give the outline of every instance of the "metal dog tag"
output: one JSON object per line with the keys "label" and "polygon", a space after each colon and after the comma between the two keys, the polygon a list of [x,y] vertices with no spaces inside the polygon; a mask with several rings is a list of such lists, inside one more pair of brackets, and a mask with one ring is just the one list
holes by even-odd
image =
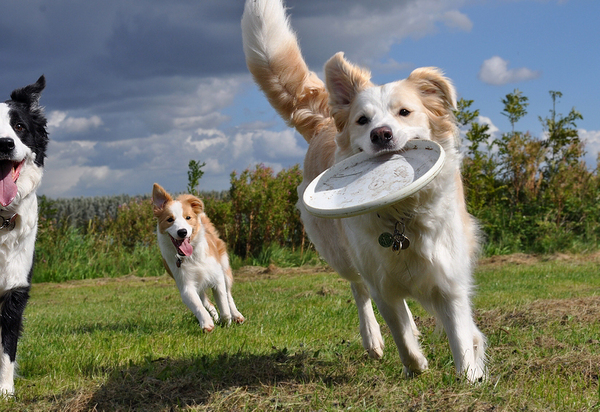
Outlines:
{"label": "metal dog tag", "polygon": [[378,241],[381,246],[385,248],[388,248],[392,246],[394,242],[394,237],[391,233],[387,232],[384,232],[379,236]]}
{"label": "metal dog tag", "polygon": [[[405,227],[403,222],[397,222],[395,226],[394,233],[385,232],[380,235],[378,239],[379,244],[383,247],[387,248],[392,247],[392,251],[396,252],[407,249],[410,245],[410,241],[404,234]],[[397,228],[400,223],[402,226],[402,232]]]}

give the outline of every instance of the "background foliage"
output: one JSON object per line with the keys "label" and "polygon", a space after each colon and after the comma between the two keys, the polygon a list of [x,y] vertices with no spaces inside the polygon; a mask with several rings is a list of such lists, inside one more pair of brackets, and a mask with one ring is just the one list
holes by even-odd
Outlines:
{"label": "background foliage", "polygon": [[[480,112],[472,107],[473,101],[460,99],[455,117],[462,129],[463,173],[469,211],[480,220],[484,239],[484,254],[488,256],[518,252],[536,253],[583,252],[597,249],[600,232],[600,180],[596,169],[590,170],[584,162],[585,143],[579,139],[576,123],[583,116],[573,108],[566,116],[558,113],[556,107],[562,93],[555,91],[550,92],[552,106],[547,117],[538,117],[545,133],[541,139],[518,130],[518,121],[527,114],[528,100],[518,89],[503,98],[503,113],[511,122],[511,131],[495,138],[491,136],[489,126],[478,122]],[[41,220],[38,241],[36,281],[123,275],[137,272],[150,275],[162,273],[155,232],[155,225],[149,196],[136,197],[122,196],[51,200],[40,197]],[[262,164],[231,175],[230,190],[222,192],[201,192],[202,162],[190,160],[188,190],[198,195],[204,200],[206,212],[228,245],[234,268],[246,264],[267,266],[272,263],[282,267],[319,263],[319,259],[305,233],[295,204],[299,201],[296,189],[303,176],[298,165],[277,173]]]}
{"label": "background foliage", "polygon": [[545,135],[541,138],[535,138],[528,132],[518,131],[517,123],[527,112],[527,99],[518,89],[502,100],[504,107],[503,113],[510,119],[512,131],[494,140],[489,133],[489,127],[478,123],[478,111],[470,109],[473,102],[461,99],[456,117],[458,121],[466,130],[463,172],[469,209],[480,221],[486,238],[485,253],[489,255],[518,252],[549,253],[564,251],[580,252],[597,249],[600,231],[599,184],[598,169],[590,170],[584,161],[585,143],[579,139],[576,123],[583,116],[573,108],[566,116],[556,111],[557,100],[563,95],[559,92],[551,91],[552,108],[548,117],[539,117]]}

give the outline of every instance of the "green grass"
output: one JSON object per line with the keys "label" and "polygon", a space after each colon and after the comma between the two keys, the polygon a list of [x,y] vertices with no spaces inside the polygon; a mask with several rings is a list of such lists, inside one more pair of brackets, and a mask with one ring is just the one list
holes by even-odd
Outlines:
{"label": "green grass", "polygon": [[368,360],[361,345],[357,316],[348,284],[336,275],[319,269],[239,270],[234,290],[235,301],[247,320],[244,325],[217,328],[207,335],[201,332],[194,316],[182,303],[173,281],[167,277],[128,277],[34,284],[18,354],[21,377],[16,380],[17,399],[0,402],[0,411],[170,411],[174,410],[215,411],[341,411],[600,411],[600,279],[597,259],[587,258],[525,262],[507,260],[485,263],[477,272],[478,289],[474,299],[477,321],[489,341],[489,381],[475,386],[457,380],[446,338],[435,336],[433,320],[414,302],[410,303],[422,334],[422,345],[431,370],[416,378],[404,379],[399,358],[387,327],[381,327],[387,345],[383,361]]}

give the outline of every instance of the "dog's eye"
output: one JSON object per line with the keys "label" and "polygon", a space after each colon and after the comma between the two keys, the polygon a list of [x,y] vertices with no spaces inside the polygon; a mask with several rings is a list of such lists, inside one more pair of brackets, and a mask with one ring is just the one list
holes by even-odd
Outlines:
{"label": "dog's eye", "polygon": [[169,217],[167,220],[167,222],[171,223],[174,222],[174,218],[173,217]]}
{"label": "dog's eye", "polygon": [[186,216],[186,220],[190,220],[191,218],[191,216]]}
{"label": "dog's eye", "polygon": [[370,121],[367,117],[363,115],[357,120],[357,124],[361,125],[365,125],[369,123]]}
{"label": "dog's eye", "polygon": [[400,116],[404,117],[408,116],[411,112],[408,110],[403,108],[403,109],[400,110],[399,113]]}
{"label": "dog's eye", "polygon": [[16,123],[13,129],[17,132],[21,132],[25,130],[25,126],[21,123]]}

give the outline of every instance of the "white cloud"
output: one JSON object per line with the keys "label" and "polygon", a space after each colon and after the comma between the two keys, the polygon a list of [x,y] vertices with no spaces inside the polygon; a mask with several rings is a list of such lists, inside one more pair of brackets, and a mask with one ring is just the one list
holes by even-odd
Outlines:
{"label": "white cloud", "polygon": [[52,198],[72,196],[127,193],[131,194],[144,193],[150,190],[153,182],[165,183],[173,192],[186,190],[188,163],[191,159],[206,163],[201,184],[202,190],[221,190],[227,188],[230,171],[243,170],[256,164],[261,163],[271,166],[277,172],[283,168],[302,162],[305,151],[301,146],[302,139],[289,129],[280,132],[265,130],[255,130],[230,137],[220,129],[198,129],[192,133],[182,130],[172,130],[146,137],[97,142],[91,141],[54,141],[50,148],[44,179],[40,192]]}
{"label": "white cloud", "polygon": [[473,25],[472,21],[466,15],[462,13],[457,10],[451,10],[442,14],[441,19],[449,28],[457,29],[469,32],[472,29]]}
{"label": "white cloud", "polygon": [[469,17],[457,10],[464,5],[464,0],[429,0],[409,1],[379,1],[340,0],[319,3],[319,13],[310,13],[316,6],[302,8],[297,4],[297,14],[303,13],[302,18],[296,17],[295,10],[292,9],[292,23],[301,40],[303,50],[310,66],[322,65],[325,60],[338,51],[345,51],[350,60],[356,63],[373,67],[374,63],[389,52],[392,46],[410,37],[418,38],[438,33],[444,26],[453,30],[471,30],[473,25]]}
{"label": "white cloud", "polygon": [[305,149],[301,148],[298,143],[294,130],[288,129],[281,132],[264,131],[258,136],[258,140],[261,145],[261,149],[269,158],[274,159],[296,157],[302,158],[305,153]]}
{"label": "white cloud", "polygon": [[229,140],[222,131],[215,129],[206,130],[202,129],[198,129],[196,133],[199,137],[195,137],[190,136],[186,139],[186,143],[196,148],[197,152],[201,153],[212,146],[219,145],[223,147],[227,146],[229,144]]}
{"label": "white cloud", "polygon": [[61,111],[51,111],[48,116],[48,128],[51,130],[58,130],[64,133],[85,133],[93,129],[100,127],[103,123],[102,119],[98,116],[94,115],[88,118],[82,117],[70,117],[67,112]]}
{"label": "white cloud", "polygon": [[498,56],[493,56],[493,57],[484,61],[480,69],[478,76],[479,79],[485,83],[493,85],[502,85],[510,83],[515,83],[535,79],[540,77],[541,73],[540,71],[534,71],[527,68],[509,69],[508,64],[509,62]]}
{"label": "white cloud", "polygon": [[373,69],[376,69],[382,72],[387,73],[392,73],[410,69],[414,68],[414,65],[410,63],[403,63],[399,62],[392,58],[390,58],[384,62],[374,62],[369,66]]}
{"label": "white cloud", "polygon": [[500,131],[497,126],[494,125],[490,117],[482,116],[480,115],[476,121],[480,124],[485,124],[489,126],[488,132],[491,136],[492,139],[498,138],[500,134]]}
{"label": "white cloud", "polygon": [[[500,137],[500,131],[492,122],[491,118],[484,116],[480,115],[475,121],[481,125],[488,125],[488,130],[487,132],[490,136],[487,142],[487,147],[482,146],[478,149],[484,151],[488,149],[491,145],[494,140]],[[463,150],[466,150],[468,143],[466,140],[466,134],[470,129],[469,125],[461,127],[460,134],[462,141]],[[492,151],[496,150],[494,147]]]}
{"label": "white cloud", "polygon": [[282,131],[258,130],[245,133],[238,133],[233,140],[233,157],[237,159],[243,157],[251,157],[256,151],[256,154],[264,154],[268,159],[297,158],[299,162],[304,156],[307,149],[300,146],[297,133],[290,129]]}
{"label": "white cloud", "polygon": [[253,133],[237,133],[233,140],[233,149],[232,154],[234,159],[238,159],[243,156],[247,157],[252,155],[253,147]]}
{"label": "white cloud", "polygon": [[226,172],[224,165],[220,163],[218,159],[214,158],[209,158],[204,161],[204,163],[206,163],[205,167],[203,169],[204,172],[217,174],[218,173],[222,173]]}
{"label": "white cloud", "polygon": [[[73,191],[74,187],[89,188],[93,187],[97,190],[105,190],[120,180],[124,175],[123,171],[111,170],[107,165],[97,166],[85,165],[88,158],[94,151],[95,142],[85,141],[70,141],[66,142],[54,141],[50,147],[42,184],[42,193],[46,194],[53,198],[74,196],[79,191]],[[99,184],[102,188],[98,189]]]}
{"label": "white cloud", "polygon": [[585,146],[586,152],[585,160],[588,165],[592,167],[596,167],[598,156],[600,152],[600,130],[594,131],[588,131],[584,129],[579,129],[578,131],[580,139],[585,142]]}
{"label": "white cloud", "polygon": [[228,120],[229,117],[217,112],[214,112],[207,115],[196,116],[182,117],[175,118],[173,121],[174,126],[179,129],[191,129],[214,126],[218,125]]}

